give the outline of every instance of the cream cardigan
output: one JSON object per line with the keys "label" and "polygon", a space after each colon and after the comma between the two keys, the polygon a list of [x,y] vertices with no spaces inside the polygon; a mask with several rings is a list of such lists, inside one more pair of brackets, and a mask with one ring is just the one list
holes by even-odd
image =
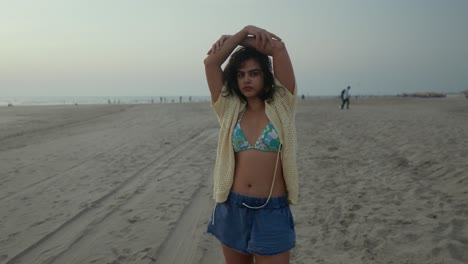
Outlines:
{"label": "cream cardigan", "polygon": [[[296,161],[296,150],[297,148],[295,124],[296,96],[297,87],[292,94],[275,79],[275,85],[277,90],[274,94],[272,102],[269,103],[265,102],[265,113],[279,134],[280,140],[283,147],[281,155],[283,170],[283,176],[285,181],[288,194],[288,200],[290,204],[296,204],[298,199],[298,185]],[[218,204],[226,201],[232,186],[234,178],[235,162],[234,152],[232,144],[232,134],[240,113],[246,105],[237,96],[233,95],[225,97],[224,94],[226,87],[223,87],[222,92],[218,100],[212,105],[217,115],[220,126],[217,151],[217,156],[214,171],[214,190],[213,197]]]}

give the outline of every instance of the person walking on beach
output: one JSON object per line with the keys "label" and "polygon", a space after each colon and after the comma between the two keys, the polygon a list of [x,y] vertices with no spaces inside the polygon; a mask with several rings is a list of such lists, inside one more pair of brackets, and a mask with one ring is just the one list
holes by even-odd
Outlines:
{"label": "person walking on beach", "polygon": [[346,108],[349,109],[349,104],[350,94],[349,90],[352,88],[349,86],[348,85],[347,89],[343,89],[341,93],[341,97],[342,101],[341,109],[344,109],[344,105],[346,104]]}
{"label": "person walking on beach", "polygon": [[[212,105],[220,124],[217,154],[214,171],[214,197],[216,204],[209,221],[207,231],[221,242],[226,263],[289,263],[290,251],[295,245],[295,231],[293,219],[289,205],[298,203],[298,186],[296,162],[296,147],[295,114],[297,90],[293,68],[285,45],[277,35],[255,26],[246,26],[233,35],[223,35],[213,45],[204,61],[206,76],[211,95]],[[227,59],[231,55],[224,70],[220,67]],[[274,73],[272,67],[269,56],[272,57]]]}

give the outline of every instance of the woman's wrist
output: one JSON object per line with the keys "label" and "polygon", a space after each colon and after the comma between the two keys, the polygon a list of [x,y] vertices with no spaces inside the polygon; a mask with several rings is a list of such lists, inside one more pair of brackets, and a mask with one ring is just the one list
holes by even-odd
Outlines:
{"label": "woman's wrist", "polygon": [[248,27],[245,27],[241,29],[237,34],[239,34],[239,35],[242,39],[242,41],[246,40],[244,39],[247,38],[249,34],[247,28]]}
{"label": "woman's wrist", "polygon": [[248,47],[254,47],[255,42],[255,38],[251,36],[246,35],[248,36],[244,37],[244,38],[240,44],[241,46]]}

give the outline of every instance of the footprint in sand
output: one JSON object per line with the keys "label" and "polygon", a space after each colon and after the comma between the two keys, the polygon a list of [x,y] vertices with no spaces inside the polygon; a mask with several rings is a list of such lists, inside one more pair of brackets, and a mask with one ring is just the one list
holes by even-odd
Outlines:
{"label": "footprint in sand", "polygon": [[328,151],[337,151],[338,149],[338,147],[336,147],[332,146],[334,147],[330,147],[329,146]]}
{"label": "footprint in sand", "polygon": [[142,219],[138,216],[134,216],[131,218],[126,220],[130,223],[133,224],[141,220]]}

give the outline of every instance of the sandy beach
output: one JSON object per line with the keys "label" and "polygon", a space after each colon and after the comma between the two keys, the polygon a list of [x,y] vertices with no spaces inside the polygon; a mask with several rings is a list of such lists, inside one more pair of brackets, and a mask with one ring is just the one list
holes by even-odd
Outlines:
{"label": "sandy beach", "polygon": [[[212,198],[212,176],[217,141],[218,123],[209,103],[126,105],[31,106],[0,107],[0,264],[25,263],[77,264],[81,263],[112,264],[135,263],[193,263],[214,264],[223,263],[219,242],[204,231],[214,205]],[[351,99],[351,110],[340,110],[338,99],[317,99],[299,100],[296,119],[299,147],[297,155],[300,180],[299,204],[292,207],[297,233],[297,245],[291,253],[291,263],[365,264],[457,264],[468,263],[468,100],[462,97],[450,98],[407,98],[387,97]]]}

